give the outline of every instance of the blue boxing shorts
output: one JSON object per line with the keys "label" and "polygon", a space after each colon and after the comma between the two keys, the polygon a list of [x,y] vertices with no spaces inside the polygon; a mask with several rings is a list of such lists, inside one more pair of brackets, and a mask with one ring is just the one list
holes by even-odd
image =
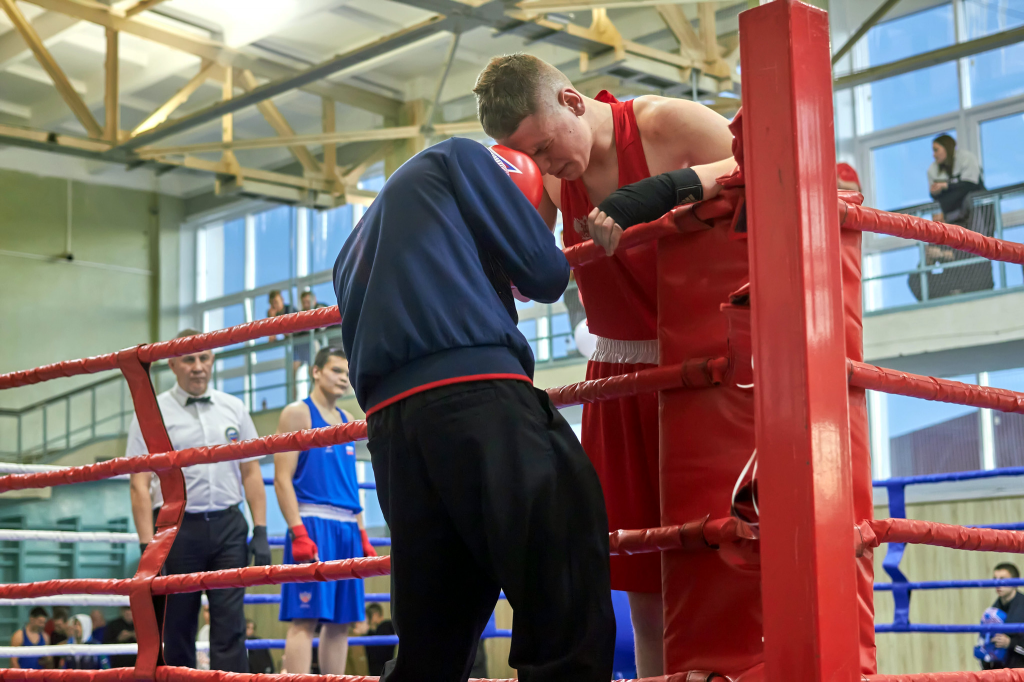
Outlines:
{"label": "blue boxing shorts", "polygon": [[[282,585],[279,620],[310,619],[325,623],[343,624],[365,620],[364,597],[364,587],[362,579],[348,579],[329,582],[287,583]],[[340,521],[313,516],[302,516],[301,519],[311,539],[316,543],[321,561],[363,557],[361,536],[357,523],[352,521]],[[286,539],[284,550],[284,564],[293,564],[290,534]]]}

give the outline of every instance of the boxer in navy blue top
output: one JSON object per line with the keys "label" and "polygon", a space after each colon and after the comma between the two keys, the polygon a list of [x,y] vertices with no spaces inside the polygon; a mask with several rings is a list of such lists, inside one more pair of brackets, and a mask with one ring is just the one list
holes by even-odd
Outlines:
{"label": "boxer in navy blue top", "polygon": [[549,230],[526,196],[539,197],[540,172],[527,156],[455,137],[419,153],[393,174],[344,245],[335,265],[334,280],[356,397],[368,416],[369,446],[382,509],[392,536],[392,615],[400,641],[397,658],[385,667],[385,682],[467,680],[481,633],[503,588],[515,614],[509,662],[526,681],[605,682],[611,678],[615,625],[610,596],[607,521],[600,484],[574,433],[543,392],[532,387],[534,360],[530,345],[518,329],[511,283],[526,297],[545,303],[557,301],[568,283],[569,267]]}
{"label": "boxer in navy blue top", "polygon": [[[340,445],[275,454],[275,490],[282,513],[289,526],[284,552],[284,564],[334,560],[376,555],[362,526],[354,444]],[[304,674],[310,671],[312,642],[317,624],[321,624],[319,654],[320,673],[344,675],[347,656],[348,624],[364,620],[364,593],[362,580],[346,580],[337,582],[284,584],[281,591],[280,621],[290,621],[285,648],[288,672]],[[317,354],[311,371],[312,387],[309,397],[286,406],[279,419],[278,434],[350,422],[351,416],[335,406],[336,402],[349,388],[347,359],[341,349],[323,348]]]}

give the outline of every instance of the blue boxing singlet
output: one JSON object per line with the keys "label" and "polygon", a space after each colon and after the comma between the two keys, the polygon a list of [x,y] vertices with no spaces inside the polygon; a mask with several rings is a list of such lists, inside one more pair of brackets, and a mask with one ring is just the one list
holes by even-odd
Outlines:
{"label": "blue boxing singlet", "polygon": [[[298,503],[325,505],[347,509],[355,513],[362,511],[360,503],[356,468],[355,446],[352,442],[341,445],[336,445],[302,451],[293,478],[293,485]],[[310,397],[303,400],[309,408],[312,428],[317,428],[330,426],[323,418]],[[344,413],[338,409],[343,423],[347,423]]]}
{"label": "blue boxing singlet", "polygon": [[[17,656],[18,661],[20,668],[27,669],[41,669],[44,667],[41,662],[41,657],[37,657]],[[27,631],[24,627],[22,630],[23,640],[23,647],[46,646],[45,637],[40,632],[38,642],[33,643],[29,638]]]}

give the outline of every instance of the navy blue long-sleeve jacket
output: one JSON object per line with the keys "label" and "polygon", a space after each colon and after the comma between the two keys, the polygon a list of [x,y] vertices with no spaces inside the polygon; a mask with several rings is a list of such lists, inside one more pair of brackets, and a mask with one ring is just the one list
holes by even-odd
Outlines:
{"label": "navy blue long-sleeve jacket", "polygon": [[342,318],[342,336],[357,400],[367,414],[415,393],[448,383],[497,378],[532,380],[535,361],[529,344],[517,327],[517,318],[510,286],[511,279],[523,295],[545,304],[558,300],[567,285],[570,271],[567,261],[541,217],[483,144],[455,137],[423,151],[404,164],[389,179],[342,248],[334,267],[334,284]]}

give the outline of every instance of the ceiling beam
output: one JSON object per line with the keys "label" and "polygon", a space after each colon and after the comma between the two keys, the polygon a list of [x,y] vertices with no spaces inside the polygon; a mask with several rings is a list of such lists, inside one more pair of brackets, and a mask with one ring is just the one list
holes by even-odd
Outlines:
{"label": "ceiling beam", "polygon": [[[275,96],[321,79],[360,62],[387,52],[395,48],[420,39],[437,31],[455,27],[456,22],[448,18],[436,16],[401,31],[381,38],[363,46],[354,49],[293,75],[266,83],[246,93],[212,105],[192,113],[164,123],[129,140],[111,152],[123,153],[131,151],[193,128]],[[0,2],[11,2],[14,0],[0,0]]]}
{"label": "ceiling beam", "polygon": [[[251,69],[258,77],[276,79],[300,73],[298,69],[266,59],[251,56],[217,41],[175,29],[150,20],[144,16],[127,18],[114,13],[106,6],[91,0],[25,0],[45,9],[126,33],[226,66]],[[325,82],[306,85],[304,89],[319,96],[328,96],[346,104],[386,116],[396,116],[400,103],[396,100],[346,84]]]}
{"label": "ceiling beam", "polygon": [[[295,137],[295,132],[276,106],[269,100],[265,100],[255,105],[265,119],[280,136]],[[289,150],[307,173],[321,174],[321,168],[319,163],[304,145],[291,145]],[[249,92],[258,87],[258,83],[251,71],[243,69],[238,71],[240,85],[244,91]],[[331,104],[333,113],[333,100]]]}
{"label": "ceiling beam", "polygon": [[831,62],[833,66],[873,27],[901,0],[885,0],[835,53],[832,57]]}
{"label": "ceiling beam", "polygon": [[1024,41],[1024,26],[1019,27],[910,57],[905,59],[856,72],[834,79],[833,89],[838,90],[888,78],[962,58]]}
{"label": "ceiling beam", "polygon": [[119,78],[119,35],[116,30],[105,28],[106,38],[104,106],[105,114],[104,139],[117,143],[120,127]]}
{"label": "ceiling beam", "polygon": [[164,1],[165,0],[141,0],[125,10],[124,11],[125,16],[129,18],[144,11],[148,10]]}
{"label": "ceiling beam", "polygon": [[16,5],[14,0],[0,0],[0,5],[33,53],[43,69],[47,72],[58,92],[81,123],[90,137],[102,137],[103,131],[60,67],[45,46],[31,24]]}
{"label": "ceiling beam", "polygon": [[[230,143],[220,142],[202,143],[169,147],[144,148],[137,150],[137,157],[142,158],[153,158],[172,155],[210,153],[233,150],[261,149],[300,145],[335,144],[347,144],[355,142],[411,139],[423,134],[420,126],[410,125],[358,131],[342,131],[330,133],[318,133],[285,137],[256,138],[237,140]],[[437,124],[433,126],[435,134],[451,136],[465,134],[482,133],[482,127],[478,121],[468,121],[455,123]]]}
{"label": "ceiling beam", "polygon": [[703,47],[700,39],[693,27],[691,22],[686,16],[680,6],[675,4],[662,4],[655,7],[666,25],[680,43],[680,53],[695,57],[701,54]]}
{"label": "ceiling beam", "polygon": [[[44,12],[35,18],[32,24],[33,28],[42,41],[46,41],[66,31],[79,23],[78,19],[55,12]],[[10,63],[21,59],[29,53],[29,49],[20,32],[13,30],[0,35],[0,69]]]}
{"label": "ceiling beam", "polygon": [[192,94],[212,76],[212,72],[219,67],[214,63],[209,61],[202,63],[198,73],[194,76],[173,95],[155,110],[132,131],[132,135],[136,135],[141,132],[155,127],[167,119],[170,114],[187,101]]}

